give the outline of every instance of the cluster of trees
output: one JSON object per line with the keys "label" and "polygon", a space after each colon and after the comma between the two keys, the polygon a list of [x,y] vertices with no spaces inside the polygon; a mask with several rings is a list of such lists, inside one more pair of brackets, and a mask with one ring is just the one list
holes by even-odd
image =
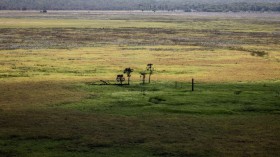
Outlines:
{"label": "cluster of trees", "polygon": [[[151,80],[151,75],[152,75],[154,71],[153,64],[147,64],[146,71],[144,71],[140,72],[140,73],[142,80],[143,83],[141,84],[145,84],[146,77],[147,73],[149,75],[149,79],[148,80],[150,84]],[[124,69],[123,73],[126,74],[127,74],[128,81],[127,85],[130,85],[130,80],[131,74],[134,70],[131,68],[128,68]],[[117,74],[116,81],[120,83],[120,85],[123,85],[123,83],[125,80],[125,78],[123,74],[119,74],[118,76]],[[100,80],[104,83],[102,84],[103,86],[105,82],[105,85],[108,85],[108,83],[103,81],[104,80]]]}
{"label": "cluster of trees", "polygon": [[212,1],[206,0],[0,0],[0,10],[41,10],[45,9],[50,10],[144,10],[151,10],[155,11],[160,10],[166,10],[170,11],[175,10],[194,11],[213,12],[222,12],[231,11],[235,12],[242,11],[280,11],[280,4],[279,0],[210,0]]}

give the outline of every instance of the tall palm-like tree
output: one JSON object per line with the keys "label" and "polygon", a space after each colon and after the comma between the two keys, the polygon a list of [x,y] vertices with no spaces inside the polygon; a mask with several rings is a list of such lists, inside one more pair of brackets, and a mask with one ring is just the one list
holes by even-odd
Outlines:
{"label": "tall palm-like tree", "polygon": [[142,83],[144,86],[145,83],[146,73],[147,75],[146,71],[142,71],[144,72],[140,72],[140,76],[142,79]]}
{"label": "tall palm-like tree", "polygon": [[126,74],[127,74],[128,80],[128,86],[130,84],[130,80],[131,74],[134,70],[130,68],[126,68],[123,73]]}
{"label": "tall palm-like tree", "polygon": [[151,80],[151,74],[152,76],[154,70],[153,66],[152,68],[153,64],[147,64],[147,68],[146,68],[148,72],[149,70],[149,84]]}

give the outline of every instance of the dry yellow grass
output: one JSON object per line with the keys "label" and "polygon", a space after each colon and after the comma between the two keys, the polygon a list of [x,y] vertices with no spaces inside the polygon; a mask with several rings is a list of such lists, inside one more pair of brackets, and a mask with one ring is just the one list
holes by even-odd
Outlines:
{"label": "dry yellow grass", "polygon": [[154,46],[132,47],[104,46],[106,47],[86,48],[82,48],[67,50],[58,50],[54,49],[44,50],[9,50],[1,51],[1,64],[2,80],[10,82],[24,80],[33,80],[35,79],[44,81],[53,80],[82,80],[89,79],[96,80],[105,79],[114,80],[116,75],[122,72],[123,68],[130,67],[136,70],[133,74],[133,80],[139,82],[138,73],[145,69],[147,63],[153,63],[155,66],[154,80],[161,81],[171,80],[176,81],[188,81],[193,77],[200,81],[207,82],[222,82],[253,81],[271,81],[280,79],[280,64],[277,60],[278,56],[258,57],[250,55],[250,53],[234,50],[204,50],[196,46]]}

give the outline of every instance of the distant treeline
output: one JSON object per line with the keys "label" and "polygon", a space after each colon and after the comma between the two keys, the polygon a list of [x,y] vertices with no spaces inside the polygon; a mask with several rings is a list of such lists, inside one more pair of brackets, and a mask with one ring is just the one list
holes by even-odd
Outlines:
{"label": "distant treeline", "polygon": [[184,10],[187,12],[195,11],[204,12],[227,12],[231,11],[234,12],[253,11],[263,12],[266,11],[280,12],[280,3],[254,3],[240,2],[238,3],[220,4],[202,4],[190,5],[186,5],[184,6]]}
{"label": "distant treeline", "polygon": [[0,10],[144,10],[142,11],[149,10],[155,11],[160,10],[166,10],[170,11],[177,10],[183,10],[187,12],[193,11],[206,12],[226,12],[230,11],[234,12],[247,11],[271,11],[280,12],[280,4],[279,0],[215,0],[209,1],[205,0],[0,0]]}

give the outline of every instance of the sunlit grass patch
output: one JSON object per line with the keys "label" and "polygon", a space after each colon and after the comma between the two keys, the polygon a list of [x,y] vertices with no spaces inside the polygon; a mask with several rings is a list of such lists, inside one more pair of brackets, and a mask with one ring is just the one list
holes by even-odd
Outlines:
{"label": "sunlit grass patch", "polygon": [[17,27],[24,28],[120,28],[125,27],[129,28],[133,27],[142,28],[160,28],[164,27],[169,28],[174,28],[176,27],[176,23],[172,23],[154,22],[147,21],[127,20],[95,20],[73,19],[17,19],[1,18],[0,28],[19,28]]}
{"label": "sunlit grass patch", "polygon": [[178,80],[188,80],[192,77],[202,81],[208,80],[212,82],[229,81],[272,80],[279,79],[279,61],[272,59],[252,56],[251,54],[242,51],[218,49],[211,51],[195,46],[156,46],[128,47],[124,50],[124,46],[105,46],[103,47],[80,48],[67,50],[55,49],[29,50],[7,50],[1,51],[1,78],[4,79],[15,77],[19,79],[22,77],[34,77],[38,78],[43,77],[47,78],[52,76],[61,77],[74,77],[82,79],[84,78],[101,79],[108,79],[113,80],[116,75],[122,72],[123,68],[131,67],[136,70],[133,74],[134,81],[139,82],[140,79],[136,79],[141,71],[145,70],[146,64],[153,63],[156,69],[154,77],[155,80]]}

